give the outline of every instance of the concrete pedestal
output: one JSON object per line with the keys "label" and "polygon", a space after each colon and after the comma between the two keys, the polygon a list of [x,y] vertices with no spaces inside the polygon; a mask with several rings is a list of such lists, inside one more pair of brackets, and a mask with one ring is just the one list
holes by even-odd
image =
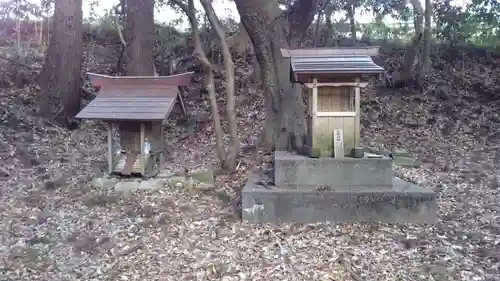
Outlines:
{"label": "concrete pedestal", "polygon": [[393,177],[392,164],[389,158],[369,158],[349,159],[319,158],[315,159],[283,152],[275,152],[275,180],[276,186],[267,187],[257,184],[262,182],[257,174],[251,174],[242,192],[243,220],[252,223],[272,223],[295,222],[299,223],[334,222],[377,222],[400,223],[422,223],[433,224],[436,220],[437,205],[435,195],[433,191],[404,181],[398,178]]}
{"label": "concrete pedestal", "polygon": [[281,151],[275,151],[275,182],[277,186],[285,188],[297,188],[305,186],[339,187],[364,187],[368,188],[372,187],[391,186],[393,179],[393,172],[391,159],[387,157],[377,158],[330,158],[311,158],[304,156]]}

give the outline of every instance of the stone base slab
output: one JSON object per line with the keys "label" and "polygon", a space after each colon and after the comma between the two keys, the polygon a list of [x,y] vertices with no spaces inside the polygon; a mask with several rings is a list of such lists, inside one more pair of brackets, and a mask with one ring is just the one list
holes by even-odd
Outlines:
{"label": "stone base slab", "polygon": [[325,189],[307,188],[289,189],[291,188],[267,187],[257,185],[258,176],[252,174],[242,192],[242,215],[243,221],[254,223],[282,223],[286,222],[305,223],[330,222],[375,222],[432,224],[436,222],[436,216],[437,208],[436,197],[433,191],[404,181],[398,178],[394,178],[392,188],[337,188]]}

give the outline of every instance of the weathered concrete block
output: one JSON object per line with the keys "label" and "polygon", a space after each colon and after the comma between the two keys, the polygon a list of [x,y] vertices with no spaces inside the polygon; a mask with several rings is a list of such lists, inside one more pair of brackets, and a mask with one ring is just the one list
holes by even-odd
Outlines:
{"label": "weathered concrete block", "polygon": [[392,188],[349,188],[329,189],[305,188],[293,189],[276,187],[268,188],[256,184],[257,179],[255,175],[250,177],[242,192],[243,221],[254,223],[273,223],[294,222],[299,223],[334,222],[376,222],[399,223],[422,223],[433,224],[436,220],[437,205],[435,195],[431,190],[408,183],[398,178],[394,178],[394,184]]}
{"label": "weathered concrete block", "polygon": [[97,178],[94,178],[91,183],[92,187],[102,189],[110,189],[114,187],[118,182],[118,179],[116,178],[101,177]]}
{"label": "weathered concrete block", "polygon": [[166,181],[163,179],[152,179],[144,181],[143,181],[138,185],[137,189],[142,190],[154,190],[161,189],[165,187]]}
{"label": "weathered concrete block", "polygon": [[155,177],[157,178],[161,178],[163,179],[168,178],[174,175],[175,173],[171,171],[166,169],[162,169]]}
{"label": "weathered concrete block", "polygon": [[201,188],[202,189],[209,189],[214,187],[215,186],[215,182],[214,171],[210,169],[189,173],[188,176],[196,183],[197,187]]}
{"label": "weathered concrete block", "polygon": [[311,158],[304,156],[281,151],[275,151],[275,181],[276,185],[284,188],[311,187],[321,186],[338,188],[343,187],[363,187],[367,188],[378,187],[388,187],[392,185],[393,173],[391,159],[386,157],[380,158],[343,158],[339,159],[331,158]]}
{"label": "weathered concrete block", "polygon": [[138,189],[140,182],[138,181],[119,181],[115,186],[115,191],[118,192],[132,192],[138,190]]}
{"label": "weathered concrete block", "polygon": [[170,176],[166,181],[166,185],[169,187],[183,188],[186,187],[187,183],[187,178],[184,176]]}

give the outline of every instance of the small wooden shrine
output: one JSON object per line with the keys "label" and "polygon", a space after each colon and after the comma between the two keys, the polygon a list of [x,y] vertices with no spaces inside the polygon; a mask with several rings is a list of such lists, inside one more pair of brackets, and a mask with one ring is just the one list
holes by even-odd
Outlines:
{"label": "small wooden shrine", "polygon": [[[94,86],[99,89],[97,97],[86,106],[76,117],[80,119],[93,119],[106,121],[108,125],[108,173],[125,176],[140,176],[147,177],[156,174],[165,163],[163,125],[177,102],[184,115],[186,113],[181,93],[179,88],[190,83],[192,72],[169,76],[149,77],[110,76],[91,73],[87,73]],[[117,127],[120,137],[119,150],[114,149],[113,136],[113,126]]]}
{"label": "small wooden shrine", "polygon": [[351,155],[356,147],[360,146],[360,88],[367,86],[367,75],[381,73],[385,70],[373,62],[370,56],[375,56],[378,52],[378,47],[352,47],[348,48],[330,48],[281,50],[284,57],[290,60],[290,73],[293,82],[304,84],[308,103],[308,131],[307,142],[309,155],[316,157],[330,157],[341,158]]}

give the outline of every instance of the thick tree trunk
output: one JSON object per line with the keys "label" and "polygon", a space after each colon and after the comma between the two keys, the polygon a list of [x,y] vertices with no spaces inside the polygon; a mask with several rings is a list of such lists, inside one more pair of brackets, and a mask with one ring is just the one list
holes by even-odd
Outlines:
{"label": "thick tree trunk", "polygon": [[[125,9],[126,17],[126,24],[124,35],[126,44],[124,44],[126,55],[126,66],[125,70],[127,76],[154,76],[153,57],[154,35],[154,0],[144,0],[140,1],[126,1]],[[136,129],[132,129],[136,124],[121,123],[119,127],[120,143],[122,148],[130,152],[141,153],[141,144]]]}
{"label": "thick tree trunk", "polygon": [[154,58],[153,54],[154,38],[154,32],[155,28],[154,21],[154,0],[142,0],[140,1],[126,1],[126,28],[125,32],[127,60],[126,74],[129,76],[155,76],[153,62]]}
{"label": "thick tree trunk", "polygon": [[423,36],[423,16],[424,12],[420,0],[410,0],[414,10],[415,18],[415,35],[410,44],[407,48],[400,77],[399,78],[398,84],[406,84],[413,76],[413,72],[416,58],[418,53],[419,45]]}
{"label": "thick tree trunk", "polygon": [[[60,59],[59,56],[59,45],[55,39],[50,41],[47,52],[42,69],[40,72],[36,82],[39,86],[42,91],[43,98],[40,103],[40,107],[39,112],[42,116],[49,117],[52,113],[52,108],[55,100],[58,101],[56,104],[60,104],[59,103],[59,98],[56,94],[56,78],[57,74],[56,70],[59,64]],[[55,29],[53,29],[53,35],[55,38]]]}
{"label": "thick tree trunk", "polygon": [[82,59],[82,0],[59,0],[55,2],[54,23],[57,23],[52,30],[52,35],[47,56],[41,72],[37,80],[44,94],[45,99],[41,106],[41,113],[46,116],[53,114],[54,99],[63,109],[56,109],[63,114],[66,120],[74,117],[80,111],[80,97],[82,81],[81,71]]}
{"label": "thick tree trunk", "polygon": [[222,26],[218,18],[213,9],[211,2],[208,0],[200,0],[201,3],[204,9],[208,19],[217,35],[221,43],[221,50],[223,57],[226,74],[226,93],[227,97],[226,104],[226,113],[228,121],[229,133],[231,138],[231,142],[226,157],[226,167],[228,170],[235,171],[237,163],[237,158],[240,148],[240,141],[238,135],[236,114],[235,111],[235,75],[234,64],[228,44],[226,42],[226,37]]}
{"label": "thick tree trunk", "polygon": [[261,81],[260,76],[261,78],[260,67],[254,51],[252,51],[252,65],[253,67],[252,74],[251,78],[254,83],[258,83]]}
{"label": "thick tree trunk", "polygon": [[430,0],[426,0],[425,3],[425,26],[423,38],[424,44],[423,48],[422,61],[422,71],[421,69],[422,74],[425,73],[429,72],[431,67],[431,60],[430,56],[431,48],[431,42],[432,32],[431,28],[432,8],[432,1]]}
{"label": "thick tree trunk", "polygon": [[294,148],[301,150],[306,132],[306,124],[302,94],[302,88],[298,85],[292,86],[289,73],[290,62],[281,55],[280,48],[294,48],[297,44],[296,38],[300,38],[313,21],[318,1],[296,1],[292,12],[283,14],[275,1],[257,0],[236,0],[236,5],[240,15],[241,21],[245,27],[253,44],[256,56],[259,63],[262,83],[265,95],[266,120],[263,144],[281,150]]}

